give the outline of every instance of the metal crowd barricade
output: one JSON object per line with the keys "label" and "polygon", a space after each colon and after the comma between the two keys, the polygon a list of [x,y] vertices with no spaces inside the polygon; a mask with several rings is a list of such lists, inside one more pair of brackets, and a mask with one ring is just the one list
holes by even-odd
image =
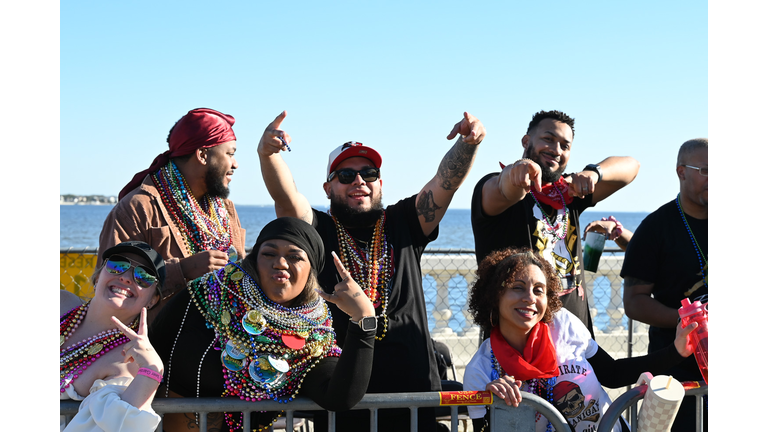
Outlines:
{"label": "metal crowd barricade", "polygon": [[[635,387],[624,393],[615,400],[604,414],[599,426],[596,432],[609,432],[624,411],[631,407],[630,422],[630,427],[632,432],[637,432],[638,416],[637,403],[642,400],[647,390],[647,384],[643,384]],[[708,385],[702,382],[682,382],[685,389],[685,396],[695,396],[696,400],[696,432],[703,432],[704,400],[704,396],[708,394]]]}
{"label": "metal crowd barricade", "polygon": [[[451,409],[451,432],[458,432],[458,407],[468,405],[490,405],[491,419],[491,432],[508,430],[509,422],[523,422],[532,417],[532,409],[539,412],[550,421],[557,432],[570,432],[568,424],[560,413],[547,401],[535,395],[523,391],[521,407],[515,408],[506,406],[501,399],[494,401],[489,392],[465,392],[433,392],[411,393],[367,394],[353,409],[357,410],[366,409],[370,410],[370,432],[377,432],[378,410],[392,408],[410,408],[410,431],[417,432],[418,418],[418,408],[444,406],[449,405]],[[199,414],[199,426],[202,431],[207,430],[207,414],[215,412],[243,412],[243,431],[249,431],[252,427],[249,413],[256,411],[285,411],[286,425],[292,425],[295,411],[315,411],[323,409],[308,398],[300,397],[287,404],[270,401],[250,402],[232,398],[158,398],[153,401],[152,407],[158,414],[195,412]],[[60,402],[60,414],[68,416],[67,421],[77,412],[80,402],[67,400]],[[335,431],[335,412],[329,412],[328,421],[329,432]],[[162,421],[158,426],[155,432],[162,432]]]}

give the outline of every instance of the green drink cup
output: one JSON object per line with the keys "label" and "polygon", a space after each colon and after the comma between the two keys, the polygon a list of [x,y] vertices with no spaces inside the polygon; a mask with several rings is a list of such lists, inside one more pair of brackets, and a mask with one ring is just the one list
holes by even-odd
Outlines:
{"label": "green drink cup", "polygon": [[584,270],[592,272],[597,272],[600,259],[604,248],[606,237],[604,234],[592,231],[589,231],[586,235],[583,251],[584,255]]}

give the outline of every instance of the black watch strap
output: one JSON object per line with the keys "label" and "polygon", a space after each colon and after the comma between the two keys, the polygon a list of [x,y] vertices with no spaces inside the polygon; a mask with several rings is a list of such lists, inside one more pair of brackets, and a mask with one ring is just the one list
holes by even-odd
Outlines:
{"label": "black watch strap", "polygon": [[587,170],[595,172],[598,174],[598,182],[602,181],[603,175],[600,165],[596,164],[588,164],[583,170],[583,171],[587,171]]}
{"label": "black watch strap", "polygon": [[374,316],[367,317],[363,317],[360,321],[355,321],[350,319],[350,322],[357,325],[364,331],[375,331],[377,328],[377,318]]}

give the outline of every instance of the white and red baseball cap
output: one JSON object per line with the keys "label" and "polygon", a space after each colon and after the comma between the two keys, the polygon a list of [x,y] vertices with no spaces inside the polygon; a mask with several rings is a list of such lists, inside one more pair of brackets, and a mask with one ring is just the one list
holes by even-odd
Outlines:
{"label": "white and red baseball cap", "polygon": [[354,157],[362,157],[368,159],[374,164],[375,168],[380,168],[382,163],[381,155],[371,147],[365,146],[362,143],[350,141],[340,146],[332,151],[329,156],[328,167],[326,177],[330,175],[343,160]]}

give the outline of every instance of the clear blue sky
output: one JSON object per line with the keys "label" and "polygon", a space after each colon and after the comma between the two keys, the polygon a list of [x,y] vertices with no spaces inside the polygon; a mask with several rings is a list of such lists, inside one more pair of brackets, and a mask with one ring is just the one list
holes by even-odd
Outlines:
{"label": "clear blue sky", "polygon": [[532,115],[539,110],[559,109],[576,118],[576,132],[569,172],[612,155],[630,155],[641,161],[641,170],[635,182],[597,207],[607,211],[651,211],[675,196],[678,187],[673,167],[678,147],[687,139],[708,136],[707,4],[703,2],[509,2],[231,2],[227,3],[134,1],[130,2],[67,2],[61,4],[60,122],[60,193],[115,195],[135,173],[147,167],[155,156],[167,149],[166,136],[173,123],[190,109],[207,106],[234,115],[240,168],[236,171],[230,196],[236,204],[272,204],[262,182],[255,148],[265,127],[282,109],[289,112],[283,127],[293,138],[292,152],[284,154],[300,189],[315,206],[328,203],[321,188],[329,151],[352,139],[373,146],[383,154],[384,203],[389,203],[417,192],[434,175],[442,155],[453,145],[444,138],[466,110],[480,119],[489,131],[468,179],[454,199],[451,208],[469,208],[472,188],[481,176],[522,156],[520,140]]}

